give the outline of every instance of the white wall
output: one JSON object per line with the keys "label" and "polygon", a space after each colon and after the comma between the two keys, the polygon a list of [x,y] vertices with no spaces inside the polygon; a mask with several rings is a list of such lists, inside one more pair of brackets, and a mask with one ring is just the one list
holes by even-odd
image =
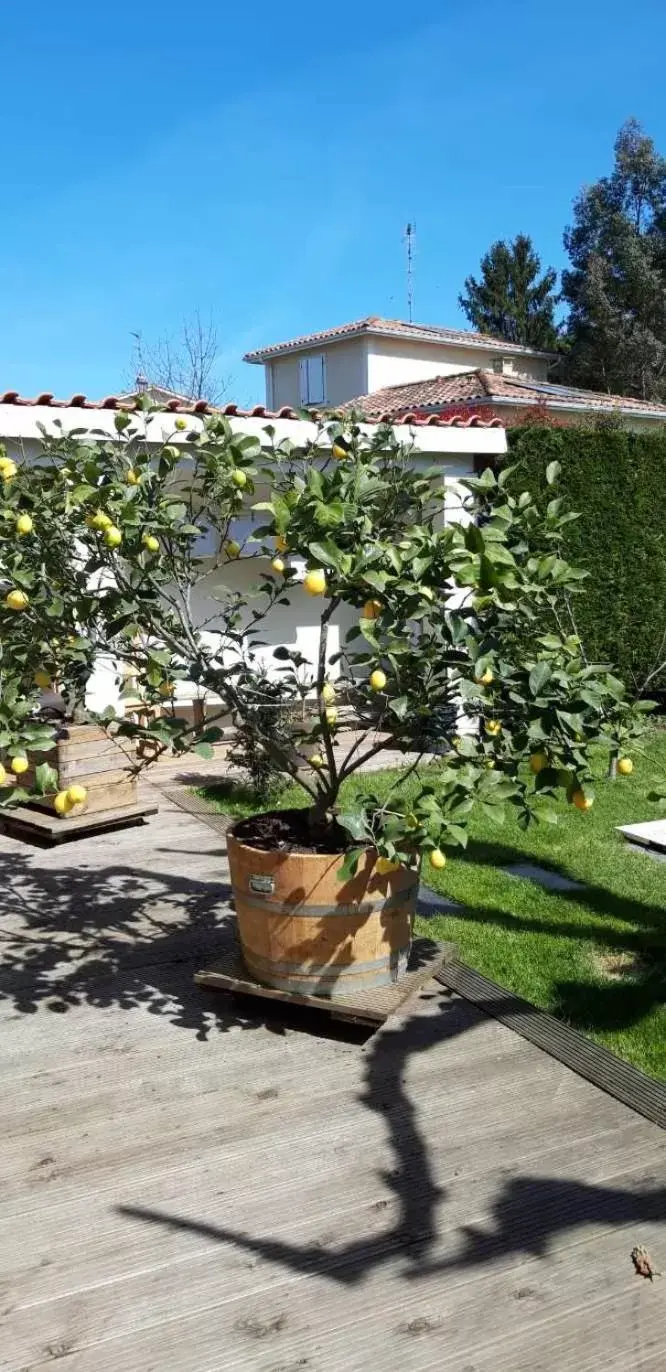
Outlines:
{"label": "white wall", "polygon": [[[288,605],[275,605],[270,611],[264,625],[260,624],[252,632],[252,639],[262,644],[256,651],[256,657],[272,675],[284,665],[274,659],[274,647],[282,646],[299,651],[314,668],[317,659],[319,642],[319,627],[322,602],[320,598],[310,596],[299,581],[292,584],[286,592]],[[197,622],[202,623],[215,613],[216,603],[211,592],[225,585],[234,590],[241,589],[245,593],[249,618],[253,607],[262,608],[263,596],[253,598],[252,591],[260,582],[262,573],[271,571],[269,560],[258,557],[247,557],[216,571],[210,579],[200,584],[193,602],[193,610]],[[345,632],[355,620],[358,612],[343,606],[329,626],[328,645],[329,656],[334,656],[343,644]],[[339,668],[336,663],[331,669],[331,677],[339,676]],[[214,637],[215,627],[212,623],[206,631]]]}
{"label": "white wall", "polygon": [[356,338],[274,359],[266,368],[270,367],[270,377],[266,377],[266,404],[277,410],[286,405],[296,407],[302,404],[300,393],[300,362],[305,358],[326,355],[326,406],[335,407],[358,395],[366,394],[368,377],[367,362],[368,338],[361,336]]}
{"label": "white wall", "polygon": [[[257,650],[257,657],[271,673],[276,673],[282,664],[274,660],[273,651],[276,646],[281,645],[300,651],[314,670],[318,653],[320,616],[322,603],[319,597],[310,597],[299,582],[293,584],[287,592],[289,605],[277,605],[270,611],[265,627],[259,626],[253,633],[253,638],[264,641],[264,645]],[[210,579],[199,586],[193,605],[195,617],[200,624],[215,613],[216,603],[211,593],[217,586],[226,585],[233,589],[241,589],[245,593],[249,614],[254,604],[261,606],[262,598],[253,601],[251,589],[260,582],[261,574],[270,570],[269,559],[248,556],[217,570]],[[450,454],[442,462],[442,476],[446,483],[446,521],[467,517],[460,507],[465,493],[458,485],[460,478],[473,474],[474,458],[469,454]],[[346,631],[358,620],[358,609],[343,605],[329,625],[328,648],[329,656],[334,656],[344,644]],[[417,458],[418,466],[431,466],[432,458]],[[331,678],[339,676],[339,664],[331,666]],[[212,624],[207,632],[215,631]]]}
{"label": "white wall", "polygon": [[434,344],[407,340],[402,338],[388,338],[370,337],[369,341],[368,370],[368,393],[388,386],[404,384],[443,375],[449,375],[480,368],[492,370],[494,358],[505,358],[505,371],[529,376],[533,379],[546,379],[547,367],[546,361],[521,355],[502,354],[501,345],[491,349],[461,347],[451,343]]}
{"label": "white wall", "polygon": [[546,379],[548,364],[543,360],[521,355],[503,354],[500,345],[492,349],[462,347],[452,343],[433,343],[413,341],[404,338],[376,337],[365,335],[272,359],[266,367],[266,403],[272,408],[301,405],[299,364],[304,358],[326,354],[326,405],[334,407],[354,398],[386,387],[482,368],[492,370],[494,361],[501,356],[505,374],[526,375],[534,379]]}
{"label": "white wall", "polygon": [[300,407],[299,384],[299,354],[292,354],[284,357],[273,359],[270,364],[272,384],[266,386],[266,405],[277,411],[285,406]]}
{"label": "white wall", "polygon": [[334,406],[340,405],[357,395],[366,394],[368,387],[368,339],[363,336],[334,345],[326,350],[327,396],[327,404]]}

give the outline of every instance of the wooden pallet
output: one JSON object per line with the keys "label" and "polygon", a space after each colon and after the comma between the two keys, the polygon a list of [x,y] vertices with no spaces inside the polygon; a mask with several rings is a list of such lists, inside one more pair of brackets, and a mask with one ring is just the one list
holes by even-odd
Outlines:
{"label": "wooden pallet", "polygon": [[261,984],[250,974],[245,966],[240,949],[234,936],[233,940],[215,963],[194,975],[194,979],[198,986],[305,1006],[322,1010],[334,1019],[338,1019],[375,1029],[404,1006],[426,982],[456,957],[455,944],[439,943],[426,938],[418,938],[413,941],[407,974],[397,983],[372,990],[358,991],[342,998],[309,995],[284,991]]}
{"label": "wooden pallet", "polygon": [[52,846],[65,841],[87,837],[106,830],[121,828],[140,823],[150,815],[157,813],[159,807],[153,803],[140,803],[133,805],[65,818],[61,818],[55,814],[23,806],[1,812],[0,821],[3,830],[8,836],[44,845]]}

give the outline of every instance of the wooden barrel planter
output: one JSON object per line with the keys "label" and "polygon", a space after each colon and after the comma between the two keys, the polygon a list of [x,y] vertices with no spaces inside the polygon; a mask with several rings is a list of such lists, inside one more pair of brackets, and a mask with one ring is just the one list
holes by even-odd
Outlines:
{"label": "wooden barrel planter", "polygon": [[53,813],[56,792],[65,791],[74,784],[85,787],[87,794],[85,801],[71,807],[64,819],[87,813],[91,814],[133,806],[137,803],[137,782],[130,772],[130,761],[122,748],[100,726],[66,724],[53,750],[46,753],[33,754],[29,757],[30,767],[20,779],[22,785],[33,787],[35,770],[41,763],[48,762],[58,773],[57,791],[31,799],[31,806]]}
{"label": "wooden barrel planter", "polygon": [[228,856],[242,952],[248,971],[261,983],[284,991],[333,998],[348,998],[358,991],[383,987],[400,980],[407,970],[418,885],[417,873],[404,868],[379,876],[375,869],[377,853],[369,848],[362,856],[355,877],[346,879],[339,874],[343,855],[272,851],[266,851],[243,842],[243,820],[227,832]]}

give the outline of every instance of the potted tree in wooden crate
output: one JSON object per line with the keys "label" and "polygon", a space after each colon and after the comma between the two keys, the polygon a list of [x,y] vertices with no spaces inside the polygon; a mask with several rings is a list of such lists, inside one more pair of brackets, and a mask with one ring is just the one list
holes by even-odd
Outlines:
{"label": "potted tree in wooden crate", "polygon": [[[115,438],[84,430],[46,435],[37,460],[15,461],[0,451],[0,804],[24,803],[54,813],[63,821],[85,814],[122,811],[135,803],[139,763],[131,742],[117,738],[115,708],[96,713],[90,706],[90,684],[102,661],[133,670],[147,714],[167,707],[186,662],[180,653],[183,623],[171,607],[171,588],[208,575],[215,560],[200,558],[197,541],[210,522],[218,525],[222,544],[230,511],[219,511],[215,498],[217,467],[215,456],[200,446],[197,464],[181,471],[183,450],[168,440],[181,437],[184,419],[172,417],[165,436],[148,439],[147,422],[151,407],[139,405],[134,421],[123,410],[114,416]],[[184,748],[186,731],[181,720],[164,718],[152,737],[152,758],[168,747],[172,733]],[[234,486],[228,510],[236,510],[243,493]],[[229,552],[220,551],[218,560],[229,561]]]}
{"label": "potted tree in wooden crate", "polygon": [[[466,844],[468,821],[477,806],[499,823],[510,804],[525,825],[554,819],[550,798],[561,788],[582,812],[594,803],[588,752],[597,743],[613,748],[618,727],[634,727],[622,683],[604,667],[586,661],[571,621],[571,601],[585,576],[561,556],[568,514],[555,497],[542,511],[529,495],[511,495],[509,473],[488,470],[466,481],[463,519],[446,523],[442,470],[425,470],[389,428],[366,430],[351,421],[326,423],[304,453],[275,442],[269,425],[264,440],[238,436],[219,415],[185,433],[186,454],[171,442],[150,451],[138,420],[121,414],[115,443],[95,442],[92,437],[45,441],[45,454],[66,489],[54,502],[83,548],[81,569],[88,617],[96,626],[96,639],[125,659],[156,694],[183,676],[216,695],[219,717],[233,717],[280,773],[302,784],[310,803],[303,809],[259,814],[232,827],[228,847],[241,944],[247,965],[258,979],[275,987],[336,995],[400,978],[406,968],[420,860],[441,869],[449,847]],[[385,747],[407,751],[417,784],[406,798],[399,778],[389,795],[340,803],[341,786]],[[317,609],[317,648],[312,661],[284,645],[273,649],[274,672],[267,688],[265,666],[273,611],[296,598]],[[221,735],[219,719],[194,726],[165,718],[118,725],[116,737],[206,753]],[[257,486],[269,495],[253,503],[257,525],[245,549],[239,546],[233,522]],[[338,701],[343,686],[356,700],[355,734],[345,749]],[[242,553],[253,553],[255,580],[234,585],[232,568]],[[84,656],[79,609],[70,658]],[[214,584],[215,610],[198,596],[202,580]],[[430,751],[446,754],[433,768],[422,765]],[[208,530],[208,556],[199,556],[202,529]],[[100,513],[113,522],[101,529]]]}

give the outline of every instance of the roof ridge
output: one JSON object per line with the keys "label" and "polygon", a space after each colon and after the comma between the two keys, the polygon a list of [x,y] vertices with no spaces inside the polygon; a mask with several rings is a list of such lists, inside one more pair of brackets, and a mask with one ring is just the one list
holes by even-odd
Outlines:
{"label": "roof ridge", "polygon": [[[110,395],[96,401],[88,399],[83,393],[76,393],[67,400],[56,399],[53,392],[42,392],[34,398],[23,397],[16,389],[0,393],[0,405],[30,408],[40,407],[60,410],[64,409],[140,411],[141,407],[136,397],[121,395]],[[156,407],[154,413],[190,415],[199,418],[212,414],[233,418],[281,419],[303,422],[303,415],[290,406],[283,406],[277,410],[271,410],[261,403],[246,409],[233,402],[214,406],[204,400],[184,402],[172,400]],[[417,425],[439,425],[443,427],[496,427],[502,423],[497,420],[485,420],[480,416],[441,416],[431,415],[423,418],[417,416],[411,421]],[[346,417],[344,407],[339,407],[334,413],[311,411],[311,423]],[[383,421],[374,417],[363,421],[372,424]]]}
{"label": "roof ridge", "polygon": [[600,414],[616,411],[628,416],[643,416],[666,421],[666,403],[658,401],[643,401],[631,396],[619,396],[560,385],[528,376],[492,372],[485,367],[444,374],[411,382],[396,383],[346,402],[343,408],[346,412],[355,411],[366,416],[377,416],[397,422],[414,413],[422,418],[427,414],[451,414],[452,407],[483,407],[497,404],[567,409],[574,412]]}
{"label": "roof ridge", "polygon": [[424,324],[396,319],[390,319],[380,315],[370,315],[329,328],[297,336],[282,342],[249,351],[244,356],[244,360],[250,362],[262,362],[272,357],[293,351],[297,351],[326,342],[335,342],[363,332],[376,330],[380,334],[398,337],[410,337],[427,342],[453,342],[463,346],[496,348],[499,352],[540,357],[554,357],[551,353],[475,331],[432,324]]}

